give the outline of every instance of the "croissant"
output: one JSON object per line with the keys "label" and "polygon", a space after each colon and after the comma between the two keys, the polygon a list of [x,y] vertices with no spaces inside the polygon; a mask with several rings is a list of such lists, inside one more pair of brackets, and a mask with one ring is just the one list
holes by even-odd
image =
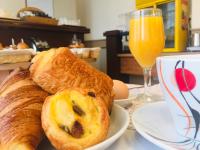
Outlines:
{"label": "croissant", "polygon": [[30,79],[28,71],[14,71],[0,86],[0,150],[35,150],[42,138],[43,132],[41,125],[41,111],[44,99],[49,95],[39,87]]}
{"label": "croissant", "polygon": [[93,89],[98,97],[100,97],[102,101],[104,101],[110,113],[111,109],[114,95],[112,91],[113,83],[112,79],[110,77],[94,68],[84,61],[80,59],[70,52],[68,48],[61,47],[63,48],[53,49],[43,52],[35,56],[32,62],[33,63],[30,68],[31,76],[34,81],[43,89],[52,94],[54,94],[59,91],[70,88],[74,87],[75,88],[89,89]]}
{"label": "croissant", "polygon": [[48,97],[45,101],[42,111],[42,126],[48,138],[56,149],[63,150],[81,150],[98,143],[102,141],[106,138],[108,132],[109,126],[109,116],[107,108],[103,102],[99,97],[96,97],[95,93],[92,91],[84,89],[69,89],[59,92],[55,95]]}

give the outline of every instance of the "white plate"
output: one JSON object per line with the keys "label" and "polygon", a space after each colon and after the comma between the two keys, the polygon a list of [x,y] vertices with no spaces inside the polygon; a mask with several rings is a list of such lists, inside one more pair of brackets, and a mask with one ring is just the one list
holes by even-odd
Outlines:
{"label": "white plate", "polygon": [[198,149],[198,146],[200,143],[181,136],[177,134],[171,115],[167,106],[166,102],[156,102],[158,103],[153,103],[145,105],[134,112],[132,116],[132,121],[137,131],[145,138],[160,147],[167,150],[175,150],[179,149],[184,150],[200,150],[200,145]]}
{"label": "white plate", "polygon": [[[107,139],[100,143],[91,147],[86,149],[87,150],[103,150],[107,148],[112,144],[124,133],[128,126],[129,122],[129,116],[127,111],[121,107],[117,105],[114,105],[112,110],[111,119],[111,124],[108,135]],[[52,147],[48,140],[43,140],[39,146],[37,150],[54,150],[56,149]]]}
{"label": "white plate", "polygon": [[128,87],[129,90],[130,88],[129,93],[129,97],[126,99],[120,99],[114,100],[114,103],[119,105],[123,107],[125,107],[131,104],[133,100],[138,96],[136,95],[140,93],[139,88],[140,90],[142,85],[127,84],[126,84]]}
{"label": "white plate", "polygon": [[119,105],[123,107],[125,107],[131,104],[132,102],[136,97],[136,95],[132,93],[130,93],[128,98],[126,99],[122,99],[114,100],[114,103]]}

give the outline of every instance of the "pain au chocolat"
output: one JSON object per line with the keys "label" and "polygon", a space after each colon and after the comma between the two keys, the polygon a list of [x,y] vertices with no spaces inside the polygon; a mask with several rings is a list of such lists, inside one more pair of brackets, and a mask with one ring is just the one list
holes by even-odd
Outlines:
{"label": "pain au chocolat", "polygon": [[43,52],[35,56],[32,62],[33,63],[30,68],[31,76],[34,82],[36,82],[41,88],[50,93],[54,94],[59,91],[70,88],[74,88],[91,89],[95,91],[96,96],[100,97],[101,99],[106,105],[110,113],[112,105],[114,94],[112,93],[113,83],[112,79],[105,74],[101,72],[94,68],[84,61],[80,59],[73,54],[71,52],[68,48],[62,47],[61,48],[53,49]]}

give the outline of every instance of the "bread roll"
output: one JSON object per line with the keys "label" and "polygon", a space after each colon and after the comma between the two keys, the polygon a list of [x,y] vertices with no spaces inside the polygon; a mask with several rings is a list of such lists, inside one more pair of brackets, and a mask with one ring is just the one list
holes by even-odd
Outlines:
{"label": "bread roll", "polygon": [[41,111],[44,99],[49,95],[45,92],[32,81],[29,76],[29,72],[25,71],[16,71],[9,76],[0,86],[0,150],[35,150],[37,146],[40,142],[43,136],[43,131],[41,125]]}
{"label": "bread roll", "polygon": [[0,45],[0,50],[3,50],[3,46],[1,42]]}
{"label": "bread roll", "polygon": [[96,96],[100,98],[106,105],[109,111],[111,111],[112,104],[114,96],[112,92],[113,82],[110,77],[94,68],[84,61],[75,56],[68,48],[61,47],[63,48],[53,49],[43,52],[35,56],[31,63],[33,63],[30,68],[31,76],[34,81],[43,89],[52,94],[54,94],[59,91],[70,88],[74,88],[89,89],[93,90],[96,94]]}

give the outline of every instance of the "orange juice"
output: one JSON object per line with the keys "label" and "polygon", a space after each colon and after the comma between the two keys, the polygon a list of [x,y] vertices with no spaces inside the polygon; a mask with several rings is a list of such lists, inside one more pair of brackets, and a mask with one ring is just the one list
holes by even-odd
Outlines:
{"label": "orange juice", "polygon": [[163,21],[161,16],[145,16],[147,17],[142,17],[131,19],[130,22],[129,42],[129,46],[132,54],[140,65],[141,67],[146,68],[150,68],[154,65],[156,58],[162,51],[164,47],[164,41],[165,41],[163,25]]}

